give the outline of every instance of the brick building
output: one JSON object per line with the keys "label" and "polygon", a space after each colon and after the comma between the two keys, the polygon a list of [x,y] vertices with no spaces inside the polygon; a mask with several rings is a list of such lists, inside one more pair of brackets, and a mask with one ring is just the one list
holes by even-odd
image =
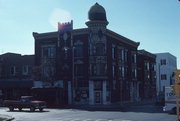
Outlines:
{"label": "brick building", "polygon": [[138,88],[141,80],[138,80],[138,67],[137,61],[138,53],[137,49],[139,45],[139,42],[135,42],[112,31],[107,28],[107,26],[109,23],[106,17],[106,13],[104,8],[97,3],[91,7],[88,13],[88,21],[86,22],[87,28],[73,29],[72,25],[73,25],[72,21],[68,23],[59,24],[59,31],[54,32],[42,33],[32,32],[35,40],[35,66],[39,68],[40,72],[39,76],[36,81],[42,86],[53,86],[62,87],[67,89],[68,100],[69,104],[88,104],[92,105],[99,104],[108,104],[120,102],[131,102],[138,101],[140,98],[139,94],[142,88]]}
{"label": "brick building", "polygon": [[32,73],[32,69],[34,65],[34,55],[24,55],[13,53],[7,53],[0,55],[0,89],[3,94],[5,99],[14,99],[18,98],[22,95],[25,95],[30,93],[30,89],[33,85]]}
{"label": "brick building", "polygon": [[139,95],[140,99],[144,100],[148,100],[155,99],[156,97],[156,55],[149,52],[145,50],[138,50],[138,74],[139,88],[141,88],[140,93],[139,91]]}

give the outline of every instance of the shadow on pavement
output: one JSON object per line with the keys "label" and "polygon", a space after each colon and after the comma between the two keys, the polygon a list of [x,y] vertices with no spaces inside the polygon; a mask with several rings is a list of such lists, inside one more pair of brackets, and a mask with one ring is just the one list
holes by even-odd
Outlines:
{"label": "shadow on pavement", "polygon": [[140,106],[129,106],[125,108],[124,108],[123,112],[136,112],[151,113],[167,113],[163,111],[163,107],[162,106],[148,105],[142,105]]}
{"label": "shadow on pavement", "polygon": [[18,111],[20,110],[9,111],[9,110],[6,112],[20,112],[33,113],[41,113],[50,112],[47,110],[39,111],[35,111],[33,112],[29,110],[24,110]]}
{"label": "shadow on pavement", "polygon": [[[61,110],[64,109],[74,109],[78,110],[91,111],[108,111],[123,112],[137,112],[141,113],[139,112],[146,113],[166,113],[164,112],[163,111],[163,107],[161,106],[156,106],[153,104],[149,104],[151,105],[144,105],[132,106],[128,106],[112,105],[92,105],[94,106],[90,105],[92,106],[87,105],[81,106],[83,105],[76,106],[78,105],[74,106],[68,106],[65,108],[61,108]],[[56,109],[58,109],[57,107]]]}

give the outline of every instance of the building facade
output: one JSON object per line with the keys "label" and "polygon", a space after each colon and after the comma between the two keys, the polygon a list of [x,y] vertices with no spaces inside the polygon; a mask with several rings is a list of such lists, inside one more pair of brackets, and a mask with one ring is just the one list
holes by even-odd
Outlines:
{"label": "building facade", "polygon": [[32,69],[34,65],[34,55],[24,55],[13,53],[7,53],[0,55],[0,89],[5,99],[15,99],[19,98],[22,95],[26,95],[30,93],[30,89],[33,85]]}
{"label": "building facade", "polygon": [[87,28],[73,29],[72,22],[61,24],[59,22],[59,31],[46,33],[42,33],[32,32],[35,40],[35,65],[40,72],[36,78],[37,82],[43,82],[40,86],[45,86],[49,85],[58,86],[67,89],[68,104],[87,104],[91,105],[100,104],[107,104],[121,102],[121,103],[139,101],[140,99],[140,93],[142,88],[139,88],[140,82],[143,82],[143,77],[138,81],[138,62],[137,64],[138,53],[137,49],[139,45],[139,42],[135,42],[112,31],[107,28],[107,26],[109,23],[106,17],[106,13],[104,8],[97,3],[91,7],[88,13],[88,21],[86,22]]}
{"label": "building facade", "polygon": [[157,84],[157,94],[158,96],[163,95],[164,95],[165,89],[165,87],[169,87],[169,86],[174,84],[175,83],[174,76],[174,72],[177,68],[177,58],[173,55],[169,53],[157,53],[156,56],[157,56],[156,61],[156,69],[157,81],[156,86]]}
{"label": "building facade", "polygon": [[141,100],[152,100],[156,98],[156,55],[149,52],[145,50],[138,50],[138,74],[139,88],[142,88],[139,91],[139,96]]}

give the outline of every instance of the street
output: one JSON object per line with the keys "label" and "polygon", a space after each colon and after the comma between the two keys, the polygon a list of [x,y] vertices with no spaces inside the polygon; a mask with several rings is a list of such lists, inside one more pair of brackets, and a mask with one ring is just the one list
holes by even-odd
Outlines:
{"label": "street", "polygon": [[46,109],[42,112],[37,111],[35,112],[31,112],[27,109],[22,110],[21,112],[17,110],[11,112],[10,113],[8,108],[1,107],[0,110],[0,114],[2,115],[6,115],[11,116],[15,118],[14,121],[175,121],[176,119],[176,115],[174,115],[162,112],[160,107],[158,107],[150,105],[145,105],[147,106],[135,106],[125,109],[122,111],[92,111],[73,109]]}

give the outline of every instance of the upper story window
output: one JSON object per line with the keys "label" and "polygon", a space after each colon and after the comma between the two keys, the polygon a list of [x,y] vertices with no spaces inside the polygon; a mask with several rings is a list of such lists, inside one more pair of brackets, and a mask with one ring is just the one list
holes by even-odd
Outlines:
{"label": "upper story window", "polygon": [[167,75],[165,74],[161,74],[161,80],[167,80]]}
{"label": "upper story window", "polygon": [[114,72],[112,74],[114,79],[115,75],[115,66],[113,64],[112,68],[112,72]]}
{"label": "upper story window", "polygon": [[76,60],[74,64],[74,69],[76,77],[77,76],[83,76],[84,72],[84,66],[83,61],[79,60]]}
{"label": "upper story window", "polygon": [[121,56],[123,62],[124,60],[124,49],[121,49]]}
{"label": "upper story window", "polygon": [[104,43],[97,43],[96,46],[96,55],[104,55],[105,53],[105,47]]}
{"label": "upper story window", "polygon": [[42,57],[49,58],[55,58],[56,54],[56,50],[55,45],[49,45],[45,46],[42,46]]}
{"label": "upper story window", "polygon": [[124,79],[125,74],[125,70],[123,65],[121,71],[122,69],[122,76]]}
{"label": "upper story window", "polygon": [[14,76],[15,74],[16,76],[16,67],[14,66],[13,65],[10,69],[10,74]]}
{"label": "upper story window", "polygon": [[120,48],[119,51],[119,59],[122,61],[124,61],[125,57],[125,53],[124,48]]}
{"label": "upper story window", "polygon": [[112,59],[115,59],[115,45],[113,43],[112,48]]}
{"label": "upper story window", "polygon": [[52,81],[54,79],[55,73],[55,67],[50,65],[45,65],[47,66],[43,66],[42,71],[43,79],[47,81]]}
{"label": "upper story window", "polygon": [[135,80],[137,77],[137,70],[138,69],[134,68],[132,70],[132,76]]}
{"label": "upper story window", "polygon": [[166,65],[166,59],[161,59],[160,61],[161,65]]}
{"label": "upper story window", "polygon": [[29,71],[29,66],[28,65],[24,65],[22,68],[22,71],[23,75],[28,75]]}
{"label": "upper story window", "polygon": [[123,78],[125,77],[125,67],[124,66],[120,66],[119,69],[119,76]]}
{"label": "upper story window", "polygon": [[137,57],[136,53],[133,52],[131,56],[132,56],[132,62],[135,63],[137,62]]}
{"label": "upper story window", "polygon": [[145,68],[146,70],[150,70],[150,66],[149,62],[145,62]]}
{"label": "upper story window", "polygon": [[128,50],[126,48],[124,51],[124,61],[127,62],[128,58]]}
{"label": "upper story window", "polygon": [[102,63],[99,63],[95,64],[91,64],[90,67],[90,71],[92,76],[104,76],[106,73],[107,68],[106,64]]}
{"label": "upper story window", "polygon": [[83,42],[79,40],[75,42],[74,45],[74,56],[77,57],[82,57],[83,55]]}
{"label": "upper story window", "polygon": [[152,69],[152,71],[156,71],[156,66],[153,62],[151,65]]}
{"label": "upper story window", "polygon": [[82,68],[84,67],[83,64],[75,64],[75,75],[78,76],[83,76],[84,69]]}
{"label": "upper story window", "polygon": [[147,70],[150,70],[150,65],[148,61],[147,64]]}
{"label": "upper story window", "polygon": [[98,63],[97,66],[97,75],[105,75],[106,71],[106,65],[103,63]]}

